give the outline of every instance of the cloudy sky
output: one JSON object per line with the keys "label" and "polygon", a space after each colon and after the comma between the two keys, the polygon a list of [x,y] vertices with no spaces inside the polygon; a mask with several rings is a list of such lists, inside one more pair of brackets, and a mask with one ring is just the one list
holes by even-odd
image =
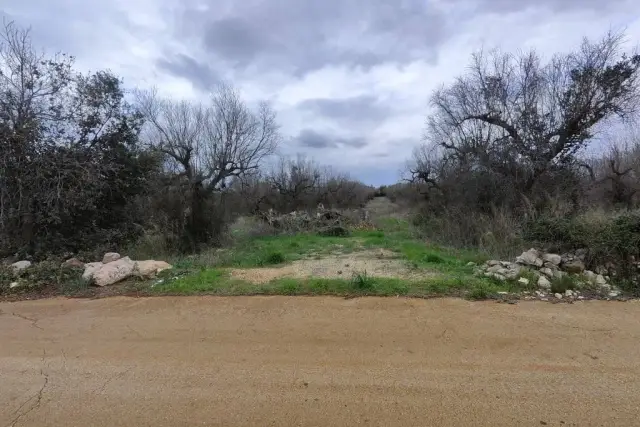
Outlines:
{"label": "cloudy sky", "polygon": [[481,47],[514,51],[533,48],[546,55],[575,48],[583,36],[598,37],[610,29],[625,29],[631,46],[640,42],[640,14],[635,0],[229,0],[0,0],[1,14],[24,26],[30,26],[36,43],[49,51],[62,50],[75,56],[81,70],[111,69],[122,77],[128,87],[157,86],[164,95],[179,98],[202,98],[221,80],[232,81],[250,103],[267,98],[277,109],[285,141],[281,149],[286,154],[304,153],[325,164],[331,164],[373,185],[395,182],[403,163],[421,138],[431,92],[465,70],[471,53]]}

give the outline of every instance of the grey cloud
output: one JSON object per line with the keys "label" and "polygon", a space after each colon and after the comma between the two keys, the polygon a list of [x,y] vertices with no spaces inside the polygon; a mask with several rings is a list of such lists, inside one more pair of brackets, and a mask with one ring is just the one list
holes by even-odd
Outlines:
{"label": "grey cloud", "polygon": [[407,62],[417,58],[434,60],[437,47],[445,39],[446,33],[441,13],[425,0],[405,0],[399,4],[385,0],[335,0],[313,1],[287,0],[255,0],[249,3],[226,0],[207,0],[208,10],[204,11],[194,6],[185,10],[178,31],[200,41],[205,49],[214,57],[219,58],[235,68],[244,69],[251,65],[258,69],[274,69],[299,75],[330,65],[342,65],[367,68],[387,62]]}
{"label": "grey cloud", "polygon": [[[46,47],[49,53],[60,51],[79,57],[97,48],[91,37],[96,34],[109,33],[116,31],[131,33],[142,31],[142,27],[134,23],[125,11],[115,8],[98,6],[92,2],[77,0],[32,0],[25,2],[16,2],[5,7],[0,5],[2,16],[24,28],[29,28],[35,43]],[[72,29],[83,28],[88,34],[79,34]]]}
{"label": "grey cloud", "polygon": [[362,137],[353,137],[351,138],[335,136],[321,133],[311,129],[306,129],[301,131],[298,136],[294,138],[294,142],[298,145],[304,147],[317,149],[326,148],[337,148],[341,146],[347,146],[355,148],[361,148],[367,145],[366,139]]}
{"label": "grey cloud", "polygon": [[546,7],[555,11],[582,10],[588,9],[597,10],[603,10],[615,8],[616,6],[628,4],[628,0],[531,0],[522,0],[518,1],[510,0],[473,0],[477,7],[476,11],[506,12],[521,11],[533,7]]}
{"label": "grey cloud", "polygon": [[181,54],[160,58],[156,63],[159,68],[169,72],[174,75],[185,78],[192,82],[198,89],[208,90],[220,81],[219,75],[206,64],[200,63],[190,56]]}
{"label": "grey cloud", "polygon": [[277,48],[268,40],[268,36],[256,32],[254,24],[237,17],[232,17],[218,20],[206,27],[204,35],[204,44],[207,49],[215,53],[232,62],[234,66],[246,67],[250,63],[262,52]]}
{"label": "grey cloud", "polygon": [[295,142],[300,146],[319,149],[320,148],[333,148],[337,147],[335,140],[331,139],[327,135],[321,134],[313,130],[309,129],[305,129],[295,138]]}
{"label": "grey cloud", "polygon": [[381,104],[375,96],[367,95],[360,96],[343,99],[312,99],[306,100],[298,104],[297,107],[315,114],[336,120],[349,122],[362,121],[372,121],[376,122],[384,119],[390,116],[391,111],[390,106]]}

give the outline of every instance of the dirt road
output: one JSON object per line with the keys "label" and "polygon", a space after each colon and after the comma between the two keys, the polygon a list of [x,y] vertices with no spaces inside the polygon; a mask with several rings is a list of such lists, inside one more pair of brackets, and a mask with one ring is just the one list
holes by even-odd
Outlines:
{"label": "dirt road", "polygon": [[586,302],[572,305],[476,303],[452,299],[425,300],[364,298],[352,299],[297,297],[184,297],[143,299],[53,300],[0,304],[0,427],[9,426],[394,426],[636,426],[640,424],[640,303]]}

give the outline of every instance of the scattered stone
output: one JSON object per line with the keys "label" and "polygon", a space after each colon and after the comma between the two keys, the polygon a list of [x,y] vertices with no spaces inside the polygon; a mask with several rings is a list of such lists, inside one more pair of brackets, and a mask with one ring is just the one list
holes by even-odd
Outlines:
{"label": "scattered stone", "polygon": [[607,282],[603,275],[597,274],[595,280],[595,284],[599,286],[606,286],[607,284]]}
{"label": "scattered stone", "polygon": [[565,272],[573,274],[578,274],[582,273],[585,269],[585,265],[584,264],[581,260],[577,259],[574,259],[563,263],[562,267]]}
{"label": "scattered stone", "polygon": [[30,267],[31,265],[31,261],[25,260],[21,261],[19,261],[12,264],[10,266],[13,270],[14,273],[19,273],[24,270]]}
{"label": "scattered stone", "polygon": [[136,264],[128,256],[114,261],[104,264],[93,273],[93,280],[96,285],[101,287],[117,283],[132,276],[134,272]]}
{"label": "scattered stone", "polygon": [[171,265],[164,261],[147,260],[145,261],[135,261],[134,274],[139,277],[147,279],[155,277],[159,272],[172,268]]}
{"label": "scattered stone", "polygon": [[569,289],[565,291],[565,296],[568,297],[573,297],[574,294],[572,290]]}
{"label": "scattered stone", "polygon": [[500,295],[508,295],[509,293],[504,291],[503,291],[496,292]]}
{"label": "scattered stone", "polygon": [[518,279],[518,283],[519,283],[525,286],[529,285],[530,282],[529,279],[525,278],[526,277],[522,277]]}
{"label": "scattered stone", "polygon": [[579,301],[580,300],[582,300],[586,297],[582,296],[578,296]]}
{"label": "scattered stone", "polygon": [[540,268],[540,273],[541,273],[548,278],[552,278],[554,275],[554,271],[550,268],[542,268],[541,270]]}
{"label": "scattered stone", "polygon": [[556,267],[560,265],[562,260],[562,258],[560,255],[556,254],[547,253],[542,256],[543,261],[547,262],[545,263],[550,263],[556,266]]}
{"label": "scattered stone", "polygon": [[555,270],[553,276],[554,278],[558,278],[559,279],[567,275],[567,273],[563,271],[559,270]]}
{"label": "scattered stone", "polygon": [[16,288],[20,286],[20,283],[18,282],[12,282],[11,284],[10,282],[9,288],[12,289]]}
{"label": "scattered stone", "polygon": [[516,258],[516,262],[520,264],[533,266],[538,267],[542,267],[543,261],[540,256],[540,252],[533,248],[532,248],[527,251],[523,252],[520,256]]}
{"label": "scattered stone", "polygon": [[84,268],[84,263],[78,259],[74,257],[74,258],[67,259],[62,265],[62,267],[73,268]]}
{"label": "scattered stone", "polygon": [[583,273],[590,283],[594,284],[598,283],[596,281],[598,275],[592,271],[588,270],[585,270]]}
{"label": "scattered stone", "polygon": [[107,252],[109,253],[105,253],[103,257],[102,263],[105,264],[119,260],[121,257],[119,253],[111,252]]}
{"label": "scattered stone", "polygon": [[85,269],[82,276],[82,279],[86,281],[91,281],[93,278],[94,273],[104,265],[102,262],[94,262],[90,263],[86,263],[84,267]]}
{"label": "scattered stone", "polygon": [[542,276],[540,276],[537,283],[538,287],[545,289],[550,289],[551,287],[551,283],[546,277]]}
{"label": "scattered stone", "polygon": [[555,293],[554,296],[558,299],[562,299],[563,297],[563,295],[559,293]]}
{"label": "scattered stone", "polygon": [[582,249],[577,249],[575,252],[575,256],[581,260],[584,261],[585,258],[588,252],[589,251],[585,248],[580,248]]}
{"label": "scattered stone", "polygon": [[466,266],[471,267],[478,265],[474,262],[468,262],[466,265]]}
{"label": "scattered stone", "polygon": [[500,264],[499,264],[497,264],[493,266],[490,266],[487,270],[488,273],[498,273],[505,270],[504,269]]}
{"label": "scattered stone", "polygon": [[608,293],[608,296],[611,297],[617,297],[621,294],[620,293],[619,291],[612,291]]}
{"label": "scattered stone", "polygon": [[500,261],[494,260],[490,260],[486,262],[486,266],[487,265],[491,267],[497,265],[501,264],[500,263]]}

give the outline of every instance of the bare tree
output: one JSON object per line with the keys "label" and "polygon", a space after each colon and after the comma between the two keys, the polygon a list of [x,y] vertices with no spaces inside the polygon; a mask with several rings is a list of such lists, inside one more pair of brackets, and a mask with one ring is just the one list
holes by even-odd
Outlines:
{"label": "bare tree", "polygon": [[186,181],[191,201],[187,214],[186,236],[192,250],[212,236],[205,225],[212,219],[207,217],[205,205],[209,194],[223,191],[232,180],[257,169],[265,157],[273,153],[280,139],[275,113],[267,103],[261,103],[255,112],[250,109],[233,87],[223,84],[214,92],[208,105],[183,101],[179,102],[160,99],[155,91],[138,91],[136,95],[138,107],[147,120],[146,140],[151,147],[166,156],[168,169],[175,173],[174,178]]}
{"label": "bare tree", "polygon": [[282,203],[278,206],[279,210],[287,211],[310,207],[309,205],[317,202],[310,200],[317,192],[321,176],[321,171],[318,165],[302,156],[299,156],[295,159],[284,157],[280,157],[267,179],[282,199]]}
{"label": "bare tree", "polygon": [[616,129],[616,133],[610,136],[608,149],[600,155],[580,160],[580,164],[587,172],[586,180],[588,190],[591,194],[594,202],[604,202],[605,206],[615,206],[627,208],[632,208],[635,203],[636,194],[640,191],[640,136],[639,129],[630,126],[623,129]]}
{"label": "bare tree", "polygon": [[595,127],[613,116],[627,117],[637,111],[639,91],[638,79],[640,64],[640,55],[627,56],[620,53],[623,42],[623,35],[610,33],[598,42],[584,41],[576,52],[566,55],[556,55],[545,65],[535,52],[518,55],[480,52],[474,55],[469,73],[457,79],[453,85],[437,90],[432,99],[434,114],[428,119],[428,142],[442,146],[450,158],[475,168],[489,170],[513,181],[521,192],[528,193],[546,172],[572,160],[578,150],[584,147],[593,136]]}

